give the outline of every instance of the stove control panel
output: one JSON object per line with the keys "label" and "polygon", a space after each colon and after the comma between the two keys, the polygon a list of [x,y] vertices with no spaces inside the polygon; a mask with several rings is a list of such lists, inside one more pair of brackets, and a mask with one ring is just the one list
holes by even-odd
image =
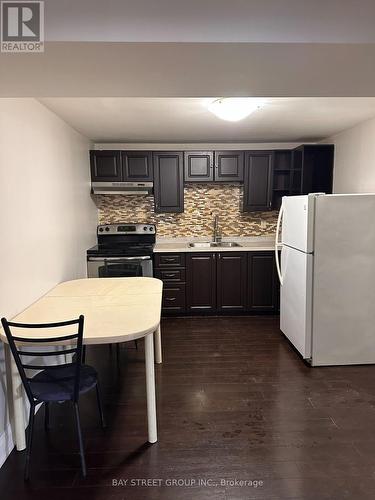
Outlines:
{"label": "stove control panel", "polygon": [[107,235],[134,234],[140,235],[143,234],[156,234],[156,226],[153,224],[140,224],[122,223],[120,224],[109,224],[99,225],[97,229],[97,234],[103,236]]}

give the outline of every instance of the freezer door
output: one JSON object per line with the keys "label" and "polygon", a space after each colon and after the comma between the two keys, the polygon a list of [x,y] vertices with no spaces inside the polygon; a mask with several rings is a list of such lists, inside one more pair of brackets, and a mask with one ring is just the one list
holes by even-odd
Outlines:
{"label": "freezer door", "polygon": [[313,330],[312,357],[313,365],[340,365],[370,363],[375,363],[375,195],[330,195],[316,199],[313,314]]}
{"label": "freezer door", "polygon": [[282,202],[283,208],[282,233],[281,239],[283,244],[302,251],[302,252],[309,253],[313,252],[314,220],[314,207],[315,195],[306,195],[304,196],[292,196],[284,197]]}
{"label": "freezer door", "polygon": [[280,329],[304,358],[311,358],[311,352],[312,282],[313,258],[313,254],[307,254],[289,247],[283,245],[281,253],[281,271],[283,279],[283,283],[281,287],[280,308]]}

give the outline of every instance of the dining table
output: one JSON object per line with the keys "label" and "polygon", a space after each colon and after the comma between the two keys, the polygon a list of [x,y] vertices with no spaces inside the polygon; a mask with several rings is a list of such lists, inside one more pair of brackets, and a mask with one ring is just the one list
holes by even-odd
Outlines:
{"label": "dining table", "polygon": [[[53,323],[77,318],[84,315],[84,326],[83,345],[110,344],[127,342],[145,338],[145,365],[148,435],[148,441],[154,444],[157,440],[157,427],[155,377],[154,363],[162,363],[162,350],[160,325],[163,281],[155,278],[143,277],[130,277],[126,278],[86,278],[67,281],[60,283],[11,320],[20,323]],[[0,327],[0,338],[4,342],[8,389],[11,393],[9,412],[14,442],[18,451],[26,448],[25,430],[26,426],[24,397],[21,379],[12,355],[4,332]],[[49,336],[44,329],[24,329],[23,337],[36,337]]]}

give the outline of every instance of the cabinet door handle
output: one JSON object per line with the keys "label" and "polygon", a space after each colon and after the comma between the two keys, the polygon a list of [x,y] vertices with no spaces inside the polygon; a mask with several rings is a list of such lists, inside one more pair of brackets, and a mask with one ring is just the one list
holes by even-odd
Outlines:
{"label": "cabinet door handle", "polygon": [[176,276],[176,273],[169,273],[164,275],[166,276],[165,277],[171,278]]}
{"label": "cabinet door handle", "polygon": [[176,298],[175,297],[171,298],[166,297],[165,300],[172,302],[176,300]]}

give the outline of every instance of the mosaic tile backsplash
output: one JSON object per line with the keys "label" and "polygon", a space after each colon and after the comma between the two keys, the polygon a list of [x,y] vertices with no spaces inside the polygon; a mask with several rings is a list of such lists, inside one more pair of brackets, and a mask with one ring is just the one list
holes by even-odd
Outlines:
{"label": "mosaic tile backsplash", "polygon": [[190,236],[195,237],[212,236],[213,215],[218,215],[220,228],[223,236],[265,236],[274,234],[276,229],[277,215],[275,211],[244,213],[241,210],[243,187],[239,185],[195,184],[185,186],[185,213],[168,214],[164,213],[156,214],[154,210],[154,196],[94,195],[99,213],[99,224],[124,222],[143,223],[155,223],[157,227],[157,235],[165,237],[181,237]]}

